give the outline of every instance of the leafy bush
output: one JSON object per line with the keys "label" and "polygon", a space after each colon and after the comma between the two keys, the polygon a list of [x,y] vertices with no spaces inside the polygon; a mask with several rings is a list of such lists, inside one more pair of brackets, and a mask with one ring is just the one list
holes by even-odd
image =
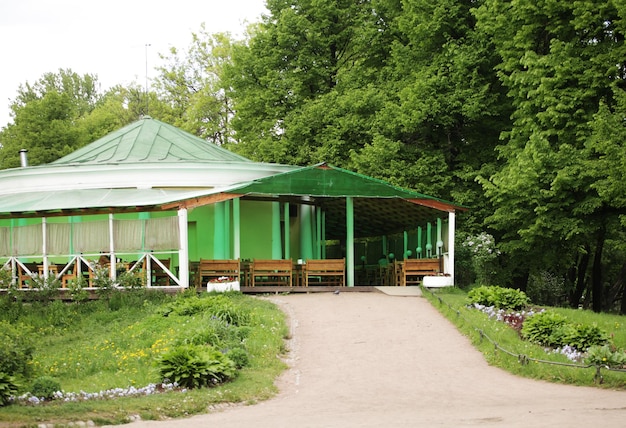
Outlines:
{"label": "leafy bush", "polygon": [[235,348],[231,349],[225,354],[235,365],[238,370],[249,365],[249,356],[248,352],[244,349],[240,347]]}
{"label": "leafy bush", "polygon": [[567,301],[567,292],[565,282],[563,277],[544,270],[537,273],[530,275],[526,292],[532,302],[538,305],[549,306],[563,306]]}
{"label": "leafy bush", "polygon": [[599,346],[607,344],[609,342],[609,338],[608,334],[596,325],[578,324],[568,324],[563,338],[563,343],[571,346],[579,350],[583,351],[593,346]]}
{"label": "leafy bush", "polygon": [[498,274],[498,259],[500,252],[497,247],[493,236],[485,232],[482,232],[476,235],[469,235],[462,243],[462,248],[467,249],[467,253],[471,258],[471,263],[475,276],[476,284],[485,285],[492,283],[496,283],[495,280]]}
{"label": "leafy bush", "polygon": [[527,306],[530,302],[525,293],[519,290],[494,286],[480,286],[469,291],[467,296],[471,304],[477,303],[486,306],[492,306],[497,308],[514,310],[521,309]]}
{"label": "leafy bush", "polygon": [[545,311],[530,317],[525,321],[521,331],[524,338],[529,341],[551,347],[561,347],[567,345],[575,348],[580,351],[584,351],[588,348],[595,345],[602,345],[607,343],[609,339],[608,335],[596,325],[590,325],[570,323],[566,317],[553,311]]}
{"label": "leafy bush", "polygon": [[585,359],[585,363],[600,366],[607,366],[611,368],[624,368],[626,365],[626,354],[623,350],[615,349],[608,345],[598,346],[597,345],[589,348]]}
{"label": "leafy bush", "polygon": [[43,376],[36,379],[33,383],[31,387],[31,394],[36,397],[41,398],[48,399],[52,399],[57,391],[61,391],[61,386],[59,382],[53,378],[47,376]]}
{"label": "leafy bush", "polygon": [[138,271],[128,271],[124,270],[126,271],[121,272],[117,278],[118,283],[122,287],[132,289],[137,289],[142,288],[146,284],[146,280],[145,273]]}
{"label": "leafy bush", "polygon": [[5,406],[10,403],[10,397],[17,395],[18,387],[14,377],[6,373],[0,371],[0,407]]}
{"label": "leafy bush", "polygon": [[200,313],[204,313],[231,324],[240,326],[248,324],[250,320],[249,313],[233,303],[227,296],[221,295],[212,295],[203,297],[194,296],[189,298],[179,299],[167,306],[162,315],[168,316],[170,314],[185,316],[191,316]]}
{"label": "leafy bush", "polygon": [[552,311],[546,311],[536,314],[526,319],[522,327],[521,333],[523,338],[531,342],[549,346],[559,346],[562,344],[563,328],[567,323],[567,318],[564,316]]}
{"label": "leafy bush", "polygon": [[180,344],[210,345],[220,349],[226,349],[237,346],[240,346],[250,333],[250,327],[246,326],[237,326],[226,322],[210,315],[205,323],[195,328],[188,328],[185,332],[185,336],[177,341]]}
{"label": "leafy bush", "polygon": [[0,373],[4,373],[11,376],[21,376],[28,377],[31,371],[30,366],[34,349],[34,343],[31,329],[22,324],[12,324],[6,321],[0,321],[0,352]]}
{"label": "leafy bush", "polygon": [[210,347],[195,345],[181,345],[173,349],[162,355],[158,363],[160,374],[163,380],[177,383],[179,385],[186,388],[197,388],[205,386],[213,386],[233,378],[236,374],[236,370],[235,363],[223,354]]}

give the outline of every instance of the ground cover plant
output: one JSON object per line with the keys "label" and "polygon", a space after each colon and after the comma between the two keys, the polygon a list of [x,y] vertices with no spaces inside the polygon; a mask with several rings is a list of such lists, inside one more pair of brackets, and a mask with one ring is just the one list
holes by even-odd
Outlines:
{"label": "ground cover plant", "polygon": [[[144,290],[114,291],[98,301],[71,302],[51,301],[26,302],[6,297],[0,299],[0,320],[3,339],[12,340],[19,355],[0,354],[0,367],[5,364],[5,374],[0,369],[0,397],[19,397],[0,404],[0,425],[27,426],[42,422],[65,423],[90,420],[97,424],[113,424],[125,422],[136,416],[146,419],[184,416],[206,411],[212,406],[233,402],[254,402],[268,398],[276,392],[273,381],[285,366],[279,356],[284,353],[284,339],[288,334],[283,313],[268,301],[236,293],[199,295],[189,292],[173,296]],[[16,361],[26,361],[23,366],[13,367]]]}
{"label": "ground cover plant", "polygon": [[[538,379],[571,384],[626,389],[626,373],[602,370],[599,377],[596,366],[619,368],[623,367],[623,350],[626,346],[626,333],[622,327],[623,317],[618,315],[600,314],[584,310],[528,306],[524,310],[482,305],[473,301],[477,296],[492,295],[489,291],[482,289],[474,293],[454,288],[447,288],[431,291],[425,290],[424,294],[458,329],[470,339],[475,347],[482,352],[489,364],[496,366],[518,375]],[[583,351],[578,351],[565,345],[560,348],[547,345],[544,338],[549,338],[552,330],[540,327],[546,325],[559,325],[560,332],[556,336],[574,338],[588,348]],[[524,325],[535,317],[536,321],[527,327],[527,336],[535,336],[533,340],[525,340],[524,335]],[[578,357],[578,362],[574,363],[571,357]],[[588,369],[574,367],[589,365]]]}

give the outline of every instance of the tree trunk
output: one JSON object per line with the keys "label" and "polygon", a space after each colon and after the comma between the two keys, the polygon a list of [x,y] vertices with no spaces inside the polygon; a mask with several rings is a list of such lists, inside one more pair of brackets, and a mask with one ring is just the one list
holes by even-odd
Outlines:
{"label": "tree trunk", "polygon": [[529,271],[528,269],[524,269],[524,271],[515,273],[512,278],[512,284],[514,289],[518,289],[521,291],[526,292],[529,276]]}
{"label": "tree trunk", "polygon": [[[608,295],[606,300],[608,309],[611,310],[616,307],[616,304],[619,299],[620,293],[623,293],[624,287],[624,280],[626,277],[626,260],[622,266],[619,273],[618,277],[608,291]],[[622,306],[623,304],[623,294],[622,296]]]}
{"label": "tree trunk", "polygon": [[626,287],[625,285],[622,289],[622,296],[620,310],[620,315],[626,315]]}
{"label": "tree trunk", "polygon": [[605,228],[603,224],[598,233],[597,241],[594,255],[594,259],[592,269],[592,308],[594,312],[600,312],[604,309],[602,274],[602,267],[601,263],[604,241],[605,243]]}
{"label": "tree trunk", "polygon": [[580,257],[578,262],[576,279],[575,282],[575,288],[570,297],[570,306],[573,308],[578,308],[586,286],[586,281],[585,281],[587,269],[588,267],[591,249],[587,246],[585,246],[585,251]]}

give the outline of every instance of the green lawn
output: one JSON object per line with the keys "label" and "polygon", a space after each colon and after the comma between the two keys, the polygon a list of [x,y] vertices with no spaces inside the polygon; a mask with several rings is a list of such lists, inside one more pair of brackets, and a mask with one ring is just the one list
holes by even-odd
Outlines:
{"label": "green lawn", "polygon": [[[566,366],[571,364],[586,365],[582,363],[574,363],[562,355],[540,346],[522,340],[517,331],[502,322],[489,318],[485,313],[467,307],[467,296],[465,292],[456,288],[444,288],[431,291],[424,290],[424,296],[465,335],[470,339],[475,347],[482,352],[489,364],[499,367],[520,376],[562,383],[611,388],[626,389],[626,373],[601,370],[602,382],[596,380],[596,368],[578,368]],[[626,330],[624,326],[625,317],[617,315],[595,313],[591,311],[560,308],[549,308],[565,315],[573,322],[587,324],[596,324],[610,335],[615,346],[622,349],[626,348]],[[559,364],[548,364],[540,361],[554,362]],[[504,350],[497,350],[494,343]]]}
{"label": "green lawn", "polygon": [[[53,302],[48,304],[34,303],[19,304],[3,302],[3,317],[21,325],[35,340],[35,350],[32,361],[32,379],[46,375],[58,380],[65,392],[95,392],[117,388],[140,387],[161,381],[155,361],[175,344],[211,342],[218,348],[243,347],[249,354],[249,364],[240,370],[236,379],[219,386],[194,390],[166,392],[147,396],[65,403],[56,401],[37,405],[15,404],[0,408],[0,426],[31,426],[40,422],[64,423],[91,420],[98,424],[113,424],[126,422],[135,414],[144,419],[158,419],[166,417],[178,417],[205,412],[210,406],[227,402],[251,403],[269,398],[277,392],[272,382],[286,367],[280,358],[284,351],[284,338],[289,334],[283,312],[267,301],[235,293],[228,295],[229,302],[240,312],[246,314],[247,324],[241,327],[222,322],[213,314],[205,312],[182,315],[168,312],[175,299],[198,299],[193,294],[170,296],[138,291],[133,293],[113,295],[109,301],[74,303]],[[28,380],[24,380],[24,389],[28,390]]]}

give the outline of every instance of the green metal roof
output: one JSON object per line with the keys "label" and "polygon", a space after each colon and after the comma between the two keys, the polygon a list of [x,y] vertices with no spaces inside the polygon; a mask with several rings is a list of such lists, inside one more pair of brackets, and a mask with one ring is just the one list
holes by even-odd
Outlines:
{"label": "green metal roof", "polygon": [[445,212],[453,212],[464,208],[447,201],[395,186],[380,180],[323,163],[314,166],[299,168],[294,170],[257,179],[241,186],[234,186],[231,192],[247,195],[243,198],[279,197],[289,202],[313,204],[322,208],[331,215],[326,216],[327,226],[327,239],[340,239],[346,235],[346,208],[345,197],[353,197],[355,220],[355,237],[369,237],[402,232],[409,227],[434,221]]}
{"label": "green metal roof", "polygon": [[251,161],[244,157],[227,150],[175,127],[149,117],[144,118],[109,134],[82,148],[51,163],[56,165],[61,164],[111,164],[145,162],[169,162],[210,161]]}
{"label": "green metal roof", "polygon": [[260,178],[237,189],[241,193],[256,194],[307,195],[317,197],[362,197],[385,198],[422,199],[434,200],[453,207],[452,203],[406,189],[395,186],[380,180],[333,166],[325,163],[304,167],[282,173]]}

